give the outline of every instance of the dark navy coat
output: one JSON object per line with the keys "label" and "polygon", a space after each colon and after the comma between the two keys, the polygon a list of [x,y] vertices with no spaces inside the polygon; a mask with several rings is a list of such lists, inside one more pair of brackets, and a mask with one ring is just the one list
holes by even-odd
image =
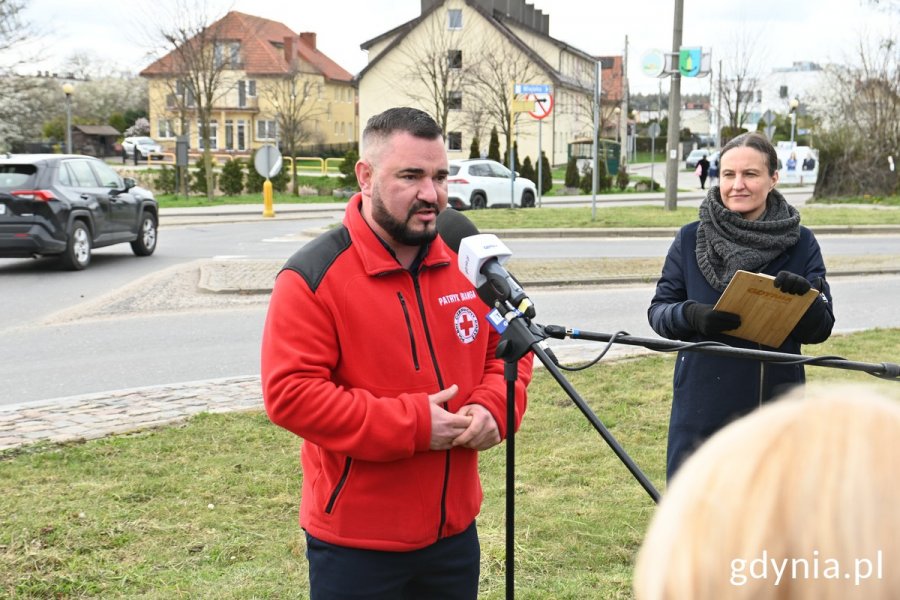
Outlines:
{"label": "dark navy coat", "polygon": [[[803,366],[767,364],[755,360],[685,351],[678,354],[673,376],[673,399],[669,429],[667,457],[667,477],[671,478],[678,467],[698,445],[729,422],[751,411],[791,387],[805,381]],[[683,308],[686,300],[714,305],[722,294],[707,283],[698,266],[695,252],[699,221],[684,226],[677,234],[670,248],[648,312],[651,327],[662,337],[690,341],[709,339],[723,342],[731,346],[800,354],[801,344],[820,343],[829,338],[834,322],[830,290],[824,279],[826,272],[819,246],[812,232],[803,226],[799,241],[758,272],[774,276],[783,269],[803,276],[815,286],[821,285],[823,295],[815,302],[827,304],[822,318],[813,331],[792,332],[781,346],[776,349],[723,334],[705,338],[691,327],[684,315]]]}

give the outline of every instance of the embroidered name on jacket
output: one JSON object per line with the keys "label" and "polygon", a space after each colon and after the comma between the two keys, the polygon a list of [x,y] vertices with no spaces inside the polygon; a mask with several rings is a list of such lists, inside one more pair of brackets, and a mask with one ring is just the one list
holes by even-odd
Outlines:
{"label": "embroidered name on jacket", "polygon": [[462,342],[466,344],[472,343],[475,340],[479,330],[479,324],[478,319],[474,312],[467,307],[462,307],[456,311],[454,318],[454,325],[457,335]]}
{"label": "embroidered name on jacket", "polygon": [[457,294],[450,294],[438,297],[438,302],[440,306],[443,306],[476,299],[476,291],[470,290]]}

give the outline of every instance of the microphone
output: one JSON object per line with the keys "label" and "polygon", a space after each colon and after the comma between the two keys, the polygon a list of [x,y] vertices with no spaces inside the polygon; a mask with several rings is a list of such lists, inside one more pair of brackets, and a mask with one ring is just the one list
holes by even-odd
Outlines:
{"label": "microphone", "polygon": [[480,298],[491,307],[498,303],[508,303],[528,318],[536,316],[533,304],[518,282],[503,266],[513,254],[494,234],[480,234],[476,226],[456,209],[447,208],[438,215],[436,222],[437,232],[447,245],[458,253],[458,268],[475,287]]}

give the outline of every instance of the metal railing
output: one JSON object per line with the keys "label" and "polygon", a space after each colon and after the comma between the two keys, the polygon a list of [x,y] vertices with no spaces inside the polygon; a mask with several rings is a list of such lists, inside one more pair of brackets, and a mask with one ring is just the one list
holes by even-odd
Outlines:
{"label": "metal railing", "polygon": [[[285,172],[291,172],[295,164],[298,173],[309,172],[325,175],[338,172],[340,165],[344,159],[332,157],[328,158],[299,156],[293,157],[282,155]],[[174,152],[154,152],[147,155],[148,164],[175,165],[177,160]],[[213,159],[216,164],[221,164],[238,157],[228,154],[212,154]],[[203,154],[191,153],[187,156],[191,164],[200,159]]]}

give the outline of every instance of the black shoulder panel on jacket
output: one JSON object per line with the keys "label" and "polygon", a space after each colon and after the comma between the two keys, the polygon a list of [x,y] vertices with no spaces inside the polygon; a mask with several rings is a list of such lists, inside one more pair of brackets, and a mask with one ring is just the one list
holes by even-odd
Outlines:
{"label": "black shoulder panel on jacket", "polygon": [[332,264],[341,254],[351,246],[351,240],[348,229],[343,225],[338,228],[321,235],[304,246],[288,259],[282,270],[288,269],[297,272],[306,282],[310,289],[314,293]]}

